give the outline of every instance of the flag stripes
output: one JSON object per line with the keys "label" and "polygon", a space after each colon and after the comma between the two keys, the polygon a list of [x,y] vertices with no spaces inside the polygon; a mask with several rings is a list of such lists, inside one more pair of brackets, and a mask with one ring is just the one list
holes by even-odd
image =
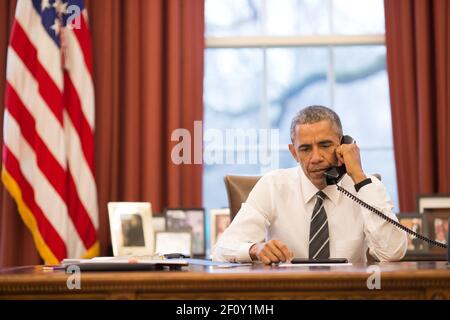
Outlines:
{"label": "flag stripes", "polygon": [[[5,106],[2,181],[18,205],[19,213],[32,234],[37,248],[46,263],[57,263],[65,258],[93,257],[100,252],[97,238],[98,220],[97,194],[95,181],[94,144],[95,110],[90,39],[87,22],[87,15],[82,0],[18,0],[7,57]],[[82,12],[77,18],[80,28],[74,29],[66,25],[69,15],[75,4]]]}

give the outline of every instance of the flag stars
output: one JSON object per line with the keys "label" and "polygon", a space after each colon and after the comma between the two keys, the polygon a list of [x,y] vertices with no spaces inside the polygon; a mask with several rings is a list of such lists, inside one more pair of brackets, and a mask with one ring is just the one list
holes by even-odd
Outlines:
{"label": "flag stars", "polygon": [[51,27],[51,29],[53,29],[56,35],[59,35],[61,26],[60,20],[55,18],[54,23]]}
{"label": "flag stars", "polygon": [[54,3],[57,4],[55,8],[58,15],[62,16],[66,14],[67,12],[67,8],[68,4],[67,2],[63,2],[59,0],[56,0],[58,1]]}
{"label": "flag stars", "polygon": [[55,0],[52,5],[53,6],[56,11],[59,6],[61,1],[62,0]]}
{"label": "flag stars", "polygon": [[65,14],[67,10],[67,4],[60,0],[55,0],[55,1],[52,5],[58,15],[60,15],[60,16]]}
{"label": "flag stars", "polygon": [[42,12],[51,7],[50,2],[49,4],[49,0],[42,0],[41,5],[41,12]]}

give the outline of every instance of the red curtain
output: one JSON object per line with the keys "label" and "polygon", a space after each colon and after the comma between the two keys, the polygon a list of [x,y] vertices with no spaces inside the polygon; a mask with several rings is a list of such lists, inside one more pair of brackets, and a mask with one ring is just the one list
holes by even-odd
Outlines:
{"label": "red curtain", "polygon": [[387,60],[389,79],[394,142],[400,209],[404,211],[416,211],[416,196],[425,193],[450,193],[450,31],[450,2],[446,0],[385,0]]}
{"label": "red curtain", "polygon": [[[204,0],[138,0],[134,1],[114,0],[86,0],[92,37],[94,65],[94,80],[96,99],[96,178],[98,189],[100,228],[99,233],[102,256],[110,253],[110,240],[107,207],[107,201],[150,201],[154,212],[161,212],[165,206],[189,206],[198,207],[202,205],[201,193],[202,165],[175,165],[171,160],[171,149],[178,142],[171,142],[171,133],[178,128],[186,128],[193,134],[194,121],[202,119],[204,27]],[[30,235],[22,222],[10,197],[1,186],[2,193],[0,218],[0,266],[35,264],[40,262]],[[16,0],[0,1],[0,74],[5,75],[6,49]],[[3,112],[4,81],[4,75],[0,81],[0,107]]]}

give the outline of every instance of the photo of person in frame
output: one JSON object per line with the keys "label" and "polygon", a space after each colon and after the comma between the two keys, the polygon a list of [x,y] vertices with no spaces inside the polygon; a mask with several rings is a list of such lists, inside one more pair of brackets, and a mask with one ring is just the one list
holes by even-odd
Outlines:
{"label": "photo of person in frame", "polygon": [[[400,223],[405,226],[419,234],[423,233],[422,230],[422,220],[417,218],[400,218]],[[413,251],[422,250],[424,247],[424,242],[412,235],[408,234],[408,250]]]}
{"label": "photo of person in frame", "polygon": [[141,247],[145,246],[145,241],[144,236],[142,219],[139,214],[122,214],[121,217],[121,221],[123,241],[123,247]]}
{"label": "photo of person in frame", "polygon": [[447,244],[448,234],[448,224],[447,220],[439,218],[434,219],[434,228],[435,240],[445,244]]}

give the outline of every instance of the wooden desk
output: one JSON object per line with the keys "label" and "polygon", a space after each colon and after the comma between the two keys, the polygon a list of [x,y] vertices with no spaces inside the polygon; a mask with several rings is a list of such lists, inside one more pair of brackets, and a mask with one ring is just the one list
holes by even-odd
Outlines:
{"label": "wooden desk", "polygon": [[365,265],[315,268],[303,267],[282,268],[274,266],[264,266],[260,265],[229,268],[191,266],[181,271],[113,272],[81,272],[81,289],[68,290],[66,283],[69,275],[62,271],[45,272],[41,266],[0,269],[0,299],[181,299],[356,299],[450,299],[450,268],[446,262],[399,262],[397,263],[375,264],[381,269],[381,290],[368,290],[366,281],[370,275]]}

